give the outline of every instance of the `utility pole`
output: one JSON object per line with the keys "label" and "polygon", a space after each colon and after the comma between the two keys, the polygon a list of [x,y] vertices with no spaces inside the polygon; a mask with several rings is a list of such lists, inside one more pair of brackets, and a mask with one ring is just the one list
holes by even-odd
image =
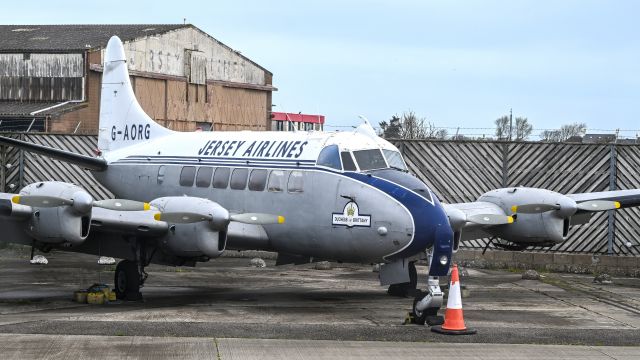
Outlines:
{"label": "utility pole", "polygon": [[513,140],[512,139],[512,108],[510,110],[510,117],[509,122],[510,120],[509,127],[509,141]]}

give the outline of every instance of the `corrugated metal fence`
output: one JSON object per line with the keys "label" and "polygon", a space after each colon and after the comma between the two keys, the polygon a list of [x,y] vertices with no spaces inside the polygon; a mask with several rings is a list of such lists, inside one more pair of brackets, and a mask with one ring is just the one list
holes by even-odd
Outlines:
{"label": "corrugated metal fence", "polygon": [[[495,188],[517,186],[539,187],[563,193],[571,193],[640,188],[640,146],[630,145],[549,143],[468,141],[438,141],[407,140],[393,142],[400,148],[411,171],[426,183],[446,203],[473,201],[483,193]],[[595,215],[589,226],[579,226],[574,228],[569,239],[565,242],[545,251],[556,251],[586,253],[608,253],[624,255],[640,255],[640,210],[636,208],[617,211],[615,215],[603,213]],[[13,192],[30,183],[45,180],[55,180],[75,183],[83,187],[97,199],[112,197],[111,193],[94,179],[89,172],[69,164],[0,145],[0,191]],[[12,134],[10,136],[32,142],[92,156],[98,137],[82,135]],[[467,247],[484,247],[489,239],[466,243]]]}
{"label": "corrugated metal fence", "polygon": [[[96,199],[103,199],[112,197],[112,193],[95,180],[91,173],[76,166],[67,163],[6,146],[0,146],[0,192],[16,192],[25,185],[39,181],[53,180],[74,183],[84,188]],[[94,155],[94,151],[97,147],[97,136],[38,134],[29,133],[25,134],[1,134],[30,142],[86,155]]]}
{"label": "corrugated metal fence", "polygon": [[[640,188],[640,147],[635,145],[589,144],[468,141],[428,141],[406,140],[394,142],[402,152],[411,171],[432,188],[444,202],[451,203],[473,201],[486,191],[502,187],[523,186],[544,188],[566,194],[573,193]],[[568,240],[550,249],[539,249],[543,251],[556,251],[586,253],[607,253],[625,255],[640,255],[640,211],[635,208],[621,210],[611,214],[601,213],[595,215],[589,226],[578,226],[573,229]],[[466,247],[483,248],[489,239],[465,243]]]}

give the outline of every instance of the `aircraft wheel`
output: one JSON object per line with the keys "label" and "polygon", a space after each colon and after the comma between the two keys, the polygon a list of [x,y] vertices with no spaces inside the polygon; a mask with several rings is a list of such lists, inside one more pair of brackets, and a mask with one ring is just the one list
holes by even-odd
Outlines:
{"label": "aircraft wheel", "polygon": [[140,289],[140,275],[138,271],[138,267],[136,262],[129,260],[123,260],[118,263],[116,268],[114,281],[116,296],[118,299],[127,300],[138,300],[141,298]]}
{"label": "aircraft wheel", "polygon": [[422,293],[415,297],[412,308],[412,316],[414,323],[421,325],[424,325],[426,321],[427,313],[426,311],[420,311],[416,309],[416,304],[422,300],[427,294],[426,293]]}
{"label": "aircraft wheel", "polygon": [[411,262],[408,267],[409,273],[410,281],[406,283],[394,284],[390,285],[388,289],[387,293],[392,296],[401,297],[414,296],[417,290],[417,271],[415,266],[415,262]]}
{"label": "aircraft wheel", "polygon": [[416,304],[429,294],[425,292],[420,292],[415,298],[413,304],[412,311],[411,315],[414,323],[421,325],[427,323],[430,325],[441,325],[443,322],[443,318],[437,315],[439,308],[434,307],[430,308],[427,308],[422,311],[416,309]]}

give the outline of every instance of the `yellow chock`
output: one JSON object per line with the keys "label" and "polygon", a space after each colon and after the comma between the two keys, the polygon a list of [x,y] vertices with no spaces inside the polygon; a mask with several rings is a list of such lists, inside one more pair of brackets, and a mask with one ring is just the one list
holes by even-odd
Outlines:
{"label": "yellow chock", "polygon": [[407,313],[404,320],[403,325],[406,325],[415,323],[414,319],[411,312],[407,312]]}
{"label": "yellow chock", "polygon": [[116,301],[117,297],[116,296],[116,292],[114,291],[109,291],[108,298],[108,299],[111,303],[111,301]]}
{"label": "yellow chock", "polygon": [[105,297],[104,292],[101,291],[97,292],[91,292],[87,294],[87,303],[90,304],[97,304],[101,305],[105,303]]}
{"label": "yellow chock", "polygon": [[74,292],[74,301],[80,303],[87,303],[87,298],[88,292],[85,290],[79,290]]}

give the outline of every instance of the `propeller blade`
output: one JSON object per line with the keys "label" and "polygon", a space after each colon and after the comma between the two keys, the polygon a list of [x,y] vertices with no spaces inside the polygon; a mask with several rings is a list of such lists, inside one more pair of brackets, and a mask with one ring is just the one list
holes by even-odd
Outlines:
{"label": "propeller blade", "polygon": [[508,216],[495,214],[478,214],[472,215],[467,217],[467,221],[473,223],[483,225],[497,225],[510,224],[514,222],[514,218],[512,216]]}
{"label": "propeller blade", "polygon": [[12,202],[16,204],[45,208],[51,207],[55,207],[67,205],[73,205],[73,201],[69,199],[59,198],[59,197],[36,195],[17,195],[12,197]]}
{"label": "propeller blade", "polygon": [[94,201],[93,206],[110,210],[131,211],[137,211],[150,210],[150,204],[148,203],[130,200],[124,199],[108,199],[106,200]]}
{"label": "propeller blade", "polygon": [[594,200],[590,201],[587,201],[576,204],[579,210],[595,212],[600,211],[614,210],[620,208],[620,203],[616,201],[600,200]]}
{"label": "propeller blade", "polygon": [[230,216],[230,220],[242,223],[251,224],[258,224],[262,225],[271,224],[280,224],[284,223],[285,219],[283,216],[261,213],[245,213],[241,214],[235,214]]}
{"label": "propeller blade", "polygon": [[184,224],[193,223],[204,221],[208,221],[212,220],[212,216],[195,213],[183,212],[167,212],[165,213],[158,213],[154,215],[154,219],[158,221],[162,221],[170,223]]}
{"label": "propeller blade", "polygon": [[514,205],[511,209],[513,213],[534,214],[544,213],[545,212],[555,210],[560,210],[560,205],[542,204],[525,204],[523,205]]}

